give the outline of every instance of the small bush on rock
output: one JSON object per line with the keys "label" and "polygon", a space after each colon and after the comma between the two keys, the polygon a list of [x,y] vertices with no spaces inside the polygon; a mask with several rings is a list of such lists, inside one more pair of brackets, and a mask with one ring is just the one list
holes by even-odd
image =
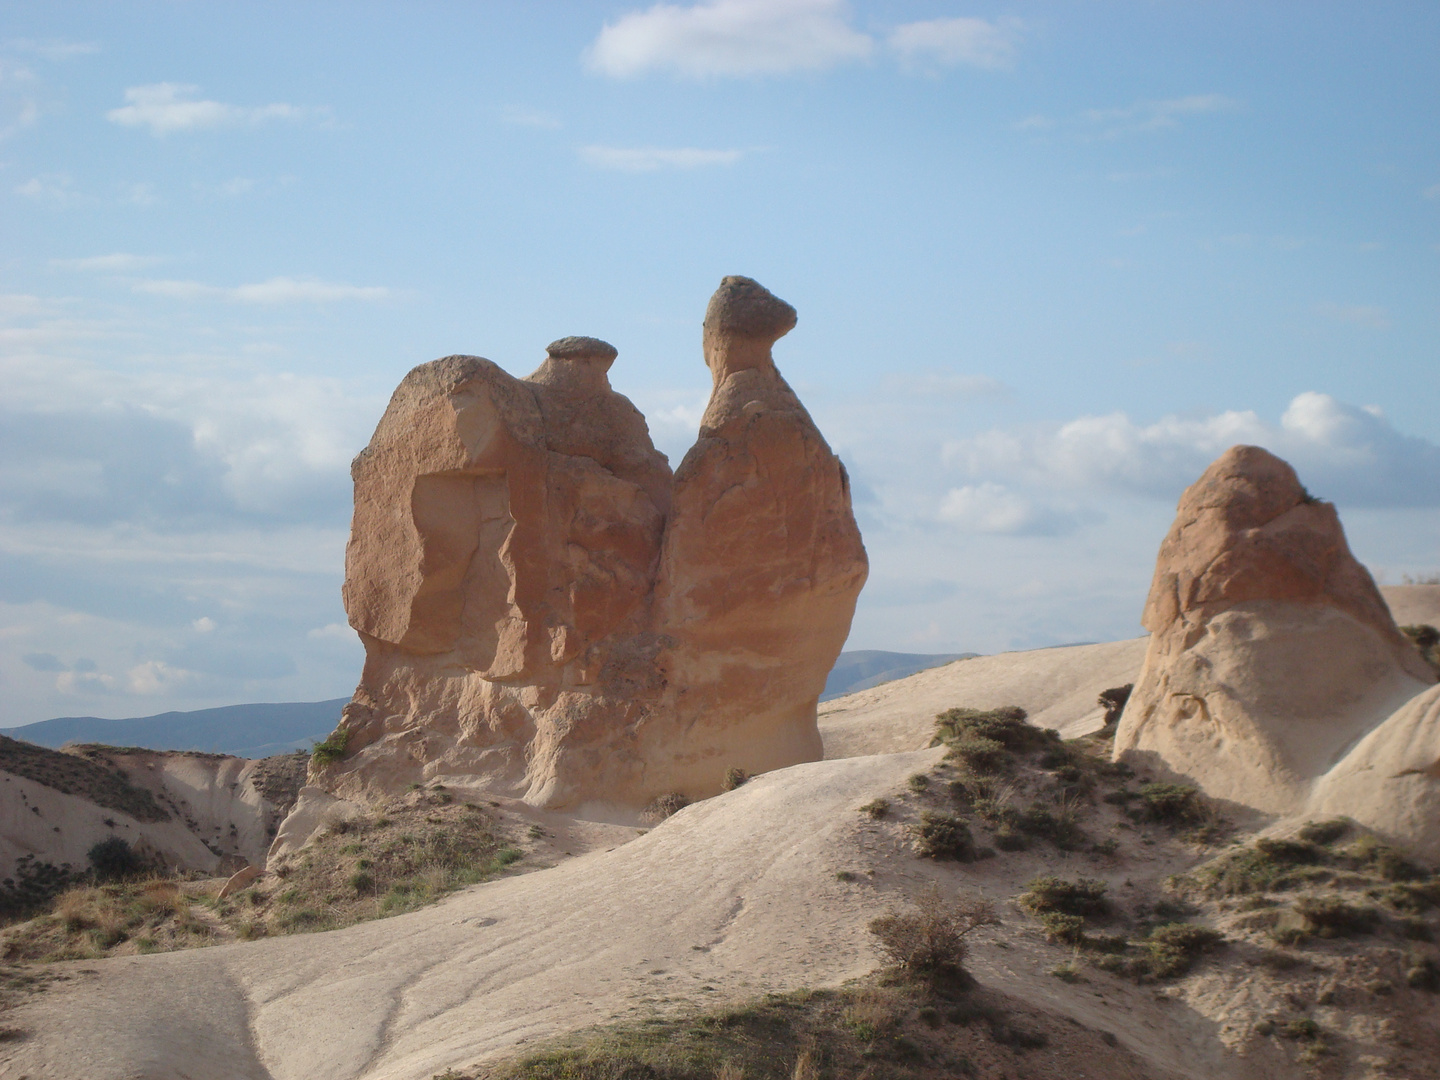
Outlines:
{"label": "small bush on rock", "polygon": [[325,766],[338,762],[345,757],[350,735],[349,728],[337,727],[330,735],[313,746],[311,756],[313,763],[318,766]]}
{"label": "small bush on rock", "polygon": [[967,951],[966,937],[976,929],[997,923],[992,905],[980,896],[961,896],[947,902],[933,885],[922,894],[918,905],[905,912],[892,912],[873,920],[868,927],[877,940],[877,948],[889,963],[911,974],[932,975],[943,972],[959,972]]}
{"label": "small bush on rock", "polygon": [[1021,906],[1038,915],[1053,912],[1082,916],[1105,914],[1109,908],[1106,883],[1095,879],[1079,878],[1072,882],[1058,877],[1046,875],[1032,880],[1018,899]]}
{"label": "small bush on rock", "polygon": [[961,861],[971,861],[976,857],[973,837],[965,821],[954,815],[925,810],[921,816],[920,822],[911,826],[913,849],[922,857],[937,859],[955,859]]}
{"label": "small bush on rock", "polygon": [[1190,924],[1173,923],[1154,928],[1144,943],[1146,957],[1151,974],[1159,978],[1172,978],[1185,973],[1196,963],[1201,954],[1223,942],[1224,938],[1220,932],[1211,928]]}
{"label": "small bush on rock", "polygon": [[119,881],[136,876],[146,869],[145,861],[138,855],[127,841],[117,836],[112,836],[93,845],[86,855],[97,882]]}

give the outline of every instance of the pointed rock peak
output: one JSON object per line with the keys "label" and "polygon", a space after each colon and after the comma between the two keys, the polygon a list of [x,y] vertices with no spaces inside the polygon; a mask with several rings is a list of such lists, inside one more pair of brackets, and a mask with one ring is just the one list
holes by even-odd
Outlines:
{"label": "pointed rock peak", "polygon": [[1264,448],[1247,445],[1237,445],[1230,448],[1208,467],[1198,480],[1187,489],[1180,502],[1180,512],[1222,509],[1228,524],[1236,528],[1250,528],[1262,526],[1299,505],[1318,502],[1305,488],[1290,465]]}

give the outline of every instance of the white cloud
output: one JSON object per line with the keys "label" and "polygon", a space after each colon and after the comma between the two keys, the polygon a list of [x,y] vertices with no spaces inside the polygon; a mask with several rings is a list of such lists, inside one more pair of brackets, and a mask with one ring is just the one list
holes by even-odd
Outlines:
{"label": "white cloud", "polygon": [[691,148],[623,148],[592,145],[579,148],[579,155],[584,162],[599,168],[630,172],[649,172],[664,169],[680,169],[685,170],[706,167],[735,165],[748,151],[733,149],[722,150]]}
{"label": "white cloud", "polygon": [[72,205],[81,199],[79,192],[75,189],[73,179],[66,173],[51,173],[37,176],[14,187],[13,192],[27,198],[57,206],[65,206]]}
{"label": "white cloud", "polygon": [[1079,523],[1075,515],[1041,505],[996,483],[987,481],[976,485],[967,485],[949,490],[944,497],[937,513],[941,520],[958,526],[965,531],[1009,535],[1031,535],[1054,536],[1074,531]]}
{"label": "white cloud", "polygon": [[379,302],[392,298],[394,294],[389,288],[374,286],[366,287],[308,279],[278,277],[262,282],[232,287],[221,287],[193,281],[156,279],[136,281],[131,286],[136,292],[182,300],[216,299],[249,304],[320,303],[343,301]]}
{"label": "white cloud", "polygon": [[563,126],[559,118],[549,113],[521,106],[509,105],[500,109],[500,121],[506,125],[545,129],[557,129]]}
{"label": "white cloud", "polygon": [[63,672],[56,677],[56,688],[62,693],[69,694],[90,695],[112,692],[116,686],[116,680],[110,675],[93,672]]}
{"label": "white cloud", "polygon": [[4,127],[0,129],[0,141],[3,141],[34,125],[38,120],[40,113],[39,107],[35,101],[27,99],[22,101],[13,121]]}
{"label": "white cloud", "polygon": [[1241,106],[1237,100],[1221,94],[1209,93],[1166,99],[1140,102],[1122,108],[1090,109],[1081,114],[1081,121],[1091,129],[1099,129],[1096,137],[1108,139],[1130,134],[1149,133],[1179,128],[1181,118],[1233,111]]}
{"label": "white cloud", "polygon": [[590,69],[612,77],[627,78],[653,71],[666,71],[694,78],[767,75],[828,68],[840,63],[868,58],[874,47],[873,39],[849,26],[847,5],[841,0],[714,0],[689,7],[660,3],[642,12],[633,12],[604,27],[585,55]]}
{"label": "white cloud", "polygon": [[1123,413],[1082,417],[1067,423],[1015,431],[995,430],[945,445],[944,461],[975,478],[1009,480],[1065,490],[1100,489],[1172,500],[1215,458],[1235,444],[1261,445],[1289,461],[1316,495],[1364,507],[1440,507],[1440,445],[1396,432],[1378,408],[1352,406],[1320,392],[1305,392],[1294,398],[1276,425],[1265,421],[1252,411],[1229,411],[1206,417],[1167,416],[1150,425],[1138,425]]}
{"label": "white cloud", "polygon": [[356,632],[347,624],[335,622],[327,624],[321,627],[313,628],[307,632],[307,637],[314,639],[333,639],[349,641],[357,639]]}
{"label": "white cloud", "polygon": [[1023,24],[1017,19],[1005,18],[992,22],[984,19],[959,17],[920,21],[901,25],[891,30],[888,43],[906,67],[956,66],[962,64],[985,69],[1006,69],[1012,67]]}
{"label": "white cloud", "polygon": [[3,44],[8,51],[30,53],[51,61],[63,61],[77,56],[94,54],[100,52],[100,45],[93,43],[68,41],[61,39],[10,39]]}
{"label": "white cloud", "polygon": [[1389,315],[1385,308],[1377,305],[1353,305],[1323,304],[1317,306],[1316,311],[1323,316],[1337,321],[1379,330],[1389,329],[1391,325]]}
{"label": "white cloud", "polygon": [[177,684],[185,682],[193,677],[193,673],[183,669],[173,667],[165,662],[152,660],[137,665],[128,671],[128,687],[132,693],[143,695],[152,695],[173,690]]}
{"label": "white cloud", "polygon": [[206,634],[213,632],[217,628],[217,623],[211,617],[205,616],[192,621],[192,627],[197,633]]}
{"label": "white cloud", "polygon": [[147,127],[157,137],[177,132],[247,125],[254,126],[273,120],[296,122],[322,114],[326,111],[280,103],[256,107],[243,107],[210,100],[195,100],[199,87],[168,82],[128,88],[125,92],[126,105],[106,112],[107,119],[122,126]]}
{"label": "white cloud", "polygon": [[106,255],[66,259],[51,259],[48,264],[55,269],[89,272],[108,272],[117,273],[139,269],[161,262],[161,258],[153,256],[143,256],[126,253],[115,253]]}

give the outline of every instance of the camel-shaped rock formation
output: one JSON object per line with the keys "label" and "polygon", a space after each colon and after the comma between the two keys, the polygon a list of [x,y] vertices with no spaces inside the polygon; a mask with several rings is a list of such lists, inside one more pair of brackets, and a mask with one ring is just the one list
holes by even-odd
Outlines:
{"label": "camel-shaped rock formation", "polygon": [[342,797],[440,779],[475,784],[552,809],[598,803],[635,809],[670,791],[697,798],[718,792],[732,768],[753,774],[821,757],[815,704],[843,643],[868,569],[844,468],[774,365],[770,347],[796,324],[795,310],[749,279],[729,276],[709,302],[702,342],[715,387],[696,442],[673,477],[637,409],[607,381],[617,350],[591,337],[561,338],[535,373],[518,380],[480,357],[452,356],[414,368],[399,385],[369,444],[352,465],[356,499],[343,588],[347,612],[367,651],[363,675],[341,721],[344,759],[315,769],[311,780]]}
{"label": "camel-shaped rock formation", "polygon": [[[1142,622],[1152,634],[1144,666],[1121,718],[1115,740],[1115,757],[1152,763],[1194,782],[1213,796],[1278,816],[1302,813],[1344,776],[1351,791],[1360,754],[1372,783],[1379,781],[1374,766],[1428,757],[1431,807],[1440,807],[1440,746],[1433,699],[1429,710],[1406,706],[1434,684],[1435,676],[1413,645],[1399,632],[1369,572],[1351,555],[1334,505],[1309,496],[1290,465],[1257,446],[1235,446],[1216,460],[1182,496],[1174,524],[1162,544]],[[1399,804],[1367,812],[1334,794],[1325,801],[1328,813],[1346,813],[1414,848],[1423,838],[1403,821]],[[1440,844],[1440,821],[1432,818],[1425,843]],[[1403,727],[1406,749],[1383,732]]]}

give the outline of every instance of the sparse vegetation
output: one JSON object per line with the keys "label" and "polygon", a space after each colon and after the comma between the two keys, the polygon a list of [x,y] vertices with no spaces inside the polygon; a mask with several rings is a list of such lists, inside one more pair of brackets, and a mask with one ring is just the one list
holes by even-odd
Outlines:
{"label": "sparse vegetation", "polygon": [[997,922],[993,906],[980,896],[962,896],[947,901],[936,886],[931,886],[911,909],[903,912],[892,912],[871,921],[868,928],[877,940],[877,948],[890,964],[912,975],[934,976],[938,973],[959,973],[967,950],[966,937],[977,929]]}
{"label": "sparse vegetation", "polygon": [[1440,629],[1427,624],[1413,624],[1400,627],[1401,632],[1413,643],[1424,659],[1440,674]]}
{"label": "sparse vegetation", "polygon": [[316,766],[323,767],[343,760],[346,755],[350,734],[349,728],[337,727],[328,737],[312,746],[311,759]]}
{"label": "sparse vegetation", "polygon": [[864,814],[873,820],[881,820],[888,816],[890,809],[890,803],[885,798],[876,798],[858,808],[859,812]]}
{"label": "sparse vegetation", "polygon": [[302,850],[275,863],[273,875],[222,901],[214,897],[215,884],[175,879],[125,879],[102,884],[74,885],[57,897],[48,912],[7,932],[5,960],[83,959],[112,953],[164,951],[231,940],[334,928],[418,908],[454,889],[493,877],[525,856],[508,842],[494,819],[483,807],[456,802],[448,791],[423,789],[395,799],[373,818],[353,819],[327,831]]}
{"label": "sparse vegetation", "polygon": [[955,815],[926,810],[922,813],[919,823],[911,826],[912,845],[917,854],[923,857],[935,859],[955,859],[961,861],[972,861],[976,855],[975,846],[971,832],[964,820]]}
{"label": "sparse vegetation", "polygon": [[1100,734],[1106,737],[1112,737],[1128,700],[1133,690],[1134,683],[1103,690],[1097,697],[1097,704],[1105,710],[1103,719],[1104,725]]}
{"label": "sparse vegetation", "polygon": [[140,822],[158,822],[170,820],[170,816],[155,800],[151,792],[131,784],[123,771],[111,764],[100,751],[111,748],[74,747],[66,751],[57,751],[0,735],[0,769],[63,793],[83,797],[105,808],[121,812]]}
{"label": "sparse vegetation", "polygon": [[907,781],[907,786],[912,793],[921,794],[927,791],[930,785],[930,779],[926,774],[918,773],[909,777]]}
{"label": "sparse vegetation", "polygon": [[1095,879],[1079,878],[1073,881],[1047,875],[1032,880],[1017,900],[1020,905],[1036,915],[1056,912],[1074,916],[1091,916],[1107,914],[1109,908],[1106,883]]}
{"label": "sparse vegetation", "polygon": [[749,774],[743,769],[736,767],[732,767],[727,770],[722,786],[723,791],[732,791],[745,784],[750,778]]}
{"label": "sparse vegetation", "polygon": [[1203,953],[1217,946],[1224,941],[1224,936],[1214,929],[1192,924],[1172,923],[1153,928],[1143,945],[1149,973],[1158,978],[1174,978],[1189,971]]}
{"label": "sparse vegetation", "polygon": [[681,793],[672,792],[663,794],[655,798],[641,813],[641,819],[646,822],[654,824],[664,820],[683,809],[689,805],[689,799]]}
{"label": "sparse vegetation", "polygon": [[137,854],[126,840],[117,836],[111,836],[93,845],[86,854],[94,879],[101,883],[113,882],[135,877],[146,869],[145,861]]}

